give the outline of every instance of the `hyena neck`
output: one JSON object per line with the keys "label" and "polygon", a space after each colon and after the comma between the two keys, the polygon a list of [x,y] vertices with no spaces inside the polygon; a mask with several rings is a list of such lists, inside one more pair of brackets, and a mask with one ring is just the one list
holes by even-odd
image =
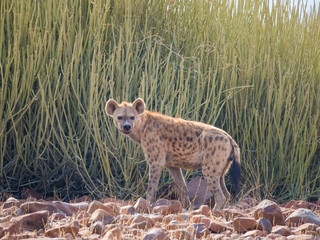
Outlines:
{"label": "hyena neck", "polygon": [[145,111],[144,113],[140,115],[141,122],[140,123],[138,127],[137,125],[137,128],[129,134],[128,135],[132,140],[140,144],[141,143],[141,139],[143,135],[144,129],[145,131],[147,124],[148,126],[149,118],[149,111]]}

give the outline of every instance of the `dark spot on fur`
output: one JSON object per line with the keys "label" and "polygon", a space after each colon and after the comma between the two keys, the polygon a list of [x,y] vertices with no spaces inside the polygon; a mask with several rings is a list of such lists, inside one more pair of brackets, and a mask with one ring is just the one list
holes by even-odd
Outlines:
{"label": "dark spot on fur", "polygon": [[214,173],[217,171],[214,169],[213,172]]}
{"label": "dark spot on fur", "polygon": [[226,138],[225,140],[226,144],[228,141]]}
{"label": "dark spot on fur", "polygon": [[220,141],[223,141],[224,137],[221,136],[220,139]]}
{"label": "dark spot on fur", "polygon": [[219,140],[219,136],[216,136],[215,139],[217,142]]}
{"label": "dark spot on fur", "polygon": [[216,165],[219,165],[220,163],[220,161],[218,161],[217,160]]}
{"label": "dark spot on fur", "polygon": [[209,158],[209,153],[207,153],[206,156],[206,158]]}
{"label": "dark spot on fur", "polygon": [[201,133],[202,132],[197,131],[196,134],[197,137],[199,137]]}
{"label": "dark spot on fur", "polygon": [[209,139],[210,144],[213,140],[213,137],[211,135],[209,138]]}
{"label": "dark spot on fur", "polygon": [[219,151],[221,147],[220,146],[219,144],[218,147]]}
{"label": "dark spot on fur", "polygon": [[172,140],[172,138],[170,136],[169,139],[170,143]]}
{"label": "dark spot on fur", "polygon": [[187,136],[187,132],[184,132],[183,136],[184,135],[185,138]]}

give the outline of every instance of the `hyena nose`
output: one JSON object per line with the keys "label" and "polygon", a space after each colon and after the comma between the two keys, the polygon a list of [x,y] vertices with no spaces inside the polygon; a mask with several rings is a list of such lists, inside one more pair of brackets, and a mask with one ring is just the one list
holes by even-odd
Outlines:
{"label": "hyena nose", "polygon": [[126,132],[127,131],[131,130],[131,125],[127,124],[125,124],[124,126],[123,124],[123,128]]}

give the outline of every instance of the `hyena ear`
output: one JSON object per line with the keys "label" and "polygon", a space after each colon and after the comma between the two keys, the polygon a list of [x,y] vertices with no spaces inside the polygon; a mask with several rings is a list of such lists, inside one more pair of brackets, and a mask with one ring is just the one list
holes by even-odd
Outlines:
{"label": "hyena ear", "polygon": [[145,109],[145,105],[144,101],[140,98],[137,98],[133,103],[133,108],[137,110],[135,111],[139,112],[137,113],[140,114],[144,113]]}
{"label": "hyena ear", "polygon": [[107,115],[112,116],[113,116],[114,111],[120,106],[118,104],[115,100],[111,99],[109,100],[108,100],[105,107],[105,112],[106,110]]}

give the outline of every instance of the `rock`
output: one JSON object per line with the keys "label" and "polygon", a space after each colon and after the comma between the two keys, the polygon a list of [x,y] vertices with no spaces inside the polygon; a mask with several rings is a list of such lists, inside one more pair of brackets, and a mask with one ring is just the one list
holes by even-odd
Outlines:
{"label": "rock", "polygon": [[37,229],[44,228],[45,224],[46,224],[49,217],[49,211],[43,210],[45,211],[40,211],[28,214],[23,215],[18,217],[15,217],[10,220],[10,222],[17,222],[20,228],[20,230],[33,230]]}
{"label": "rock", "polygon": [[272,229],[271,233],[283,235],[281,236],[287,236],[292,235],[292,232],[290,228],[286,226],[274,226]]}
{"label": "rock", "polygon": [[169,240],[171,239],[167,236],[166,231],[160,228],[157,228],[149,230],[147,234],[144,236],[143,240]]}
{"label": "rock", "polygon": [[90,226],[91,233],[94,234],[99,234],[101,235],[103,233],[104,229],[104,224],[100,221],[96,221],[95,223]]}
{"label": "rock", "polygon": [[22,213],[21,209],[16,206],[11,206],[13,207],[6,208],[2,210],[2,215],[6,216],[10,215],[10,217],[13,217],[21,215]]}
{"label": "rock", "polygon": [[282,212],[280,208],[275,202],[268,200],[264,200],[258,204],[255,211],[254,212],[254,216],[257,220],[262,217],[268,219],[273,226],[278,225],[283,225],[285,224],[284,219]]}
{"label": "rock", "polygon": [[307,235],[304,234],[300,235],[291,235],[287,237],[287,240],[316,240],[316,238],[312,235]]}
{"label": "rock", "polygon": [[150,228],[152,228],[154,226],[155,222],[149,217],[147,217],[142,215],[139,215],[135,216],[129,224],[136,224],[132,226],[135,226],[135,228],[142,229],[142,224],[138,225],[136,225],[142,222],[145,222],[147,227]]}
{"label": "rock", "polygon": [[171,204],[170,200],[165,199],[161,198],[162,199],[158,199],[158,200],[150,206],[153,208],[160,206],[170,206]]}
{"label": "rock", "polygon": [[264,237],[268,234],[267,233],[260,230],[252,230],[247,232],[241,237],[248,238],[248,237],[251,238],[255,238],[255,239],[260,237]]}
{"label": "rock", "polygon": [[51,215],[54,213],[58,212],[58,210],[52,203],[48,202],[26,202],[28,203],[21,204],[20,208],[21,208],[23,214],[28,213],[32,213],[45,210],[49,212],[49,215]]}
{"label": "rock", "polygon": [[247,217],[247,216],[243,214],[243,213],[238,210],[234,209],[223,209],[222,211],[224,218],[228,221],[235,219],[237,217]]}
{"label": "rock", "polygon": [[267,235],[267,239],[283,240],[287,240],[287,238],[286,237],[281,235],[282,234],[271,233]]}
{"label": "rock", "polygon": [[163,215],[167,215],[170,214],[170,207],[165,205],[161,205],[163,206],[157,206],[153,208],[152,212],[155,213]]}
{"label": "rock", "polygon": [[[192,202],[193,203],[195,208],[197,208],[204,204],[207,201],[212,197],[213,197],[212,193],[208,190],[206,181],[200,177],[198,176],[197,176],[187,183],[187,187],[188,189],[190,202]],[[211,204],[210,207],[212,207]]]}
{"label": "rock", "polygon": [[74,236],[76,236],[79,231],[80,227],[79,223],[77,221],[73,221],[73,222],[57,227],[56,227],[46,230],[44,235],[47,237],[56,237],[61,235],[61,233],[65,233],[63,234],[69,233],[73,235]]}
{"label": "rock", "polygon": [[177,217],[182,220],[179,221],[185,221],[185,222],[189,221],[192,217],[190,213],[179,213],[181,214],[177,214]]}
{"label": "rock", "polygon": [[8,234],[10,236],[19,232],[19,224],[16,222],[8,222],[0,224],[0,238],[1,238],[6,235]]}
{"label": "rock", "polygon": [[192,235],[188,230],[184,229],[179,229],[172,232],[172,234],[173,238],[176,239],[190,240],[194,239],[192,237]]}
{"label": "rock", "polygon": [[170,205],[169,208],[171,214],[176,214],[182,212],[182,206],[181,202],[176,200],[172,200]]}
{"label": "rock", "polygon": [[193,224],[192,224],[188,227],[187,228],[188,232],[189,231],[198,238],[202,238],[207,236],[211,233],[210,232],[206,227],[204,223],[195,223]]}
{"label": "rock", "polygon": [[120,208],[114,203],[111,202],[103,204],[97,201],[93,201],[89,206],[88,211],[88,213],[92,213],[91,214],[98,209],[102,209],[114,217],[118,216],[120,212]]}
{"label": "rock", "polygon": [[192,216],[191,221],[194,223],[204,223],[207,229],[209,227],[211,220],[207,217],[204,215],[199,215],[201,214]]}
{"label": "rock", "polygon": [[211,232],[218,233],[224,232],[224,231],[228,230],[232,230],[232,228],[228,226],[228,225],[221,222],[215,221],[216,220],[211,220],[211,221],[208,228]]}
{"label": "rock", "polygon": [[114,221],[114,217],[108,212],[103,209],[97,209],[97,211],[96,209],[90,218],[89,223],[89,225],[91,225],[95,223],[95,222],[100,221],[105,225],[112,223]]}
{"label": "rock", "polygon": [[316,210],[320,210],[320,206],[314,203],[307,202],[303,201],[292,200],[288,203],[284,205],[286,206],[283,207],[288,208],[296,209],[303,208],[308,209],[313,211]]}
{"label": "rock", "polygon": [[175,220],[173,220],[168,224],[166,225],[166,229],[169,230],[185,229],[191,225],[188,223],[181,223]]}
{"label": "rock", "polygon": [[201,205],[199,209],[200,213],[200,214],[204,215],[208,217],[210,216],[210,207],[209,209],[208,205]]}
{"label": "rock", "polygon": [[316,230],[316,236],[320,236],[320,228],[319,226]]}
{"label": "rock", "polygon": [[9,222],[12,217],[9,215],[8,216],[2,217],[0,217],[0,226],[1,224],[2,223]]}
{"label": "rock", "polygon": [[93,214],[88,213],[88,212],[84,210],[80,212],[76,215],[76,220],[78,221],[81,226],[86,227],[88,224],[92,215]]}
{"label": "rock", "polygon": [[315,233],[312,235],[316,235],[316,232],[318,225],[310,223],[306,223],[301,225],[293,231],[296,234],[307,234],[308,231],[310,233],[313,232]]}
{"label": "rock", "polygon": [[305,223],[312,223],[318,225],[320,225],[320,218],[317,216],[311,211],[307,209],[299,208],[301,209],[298,209],[294,212],[285,220],[288,226],[299,226]]}
{"label": "rock", "polygon": [[174,214],[169,214],[171,215],[164,216],[162,220],[162,221],[164,224],[168,224],[172,221],[175,220],[181,222],[182,220],[179,216]]}
{"label": "rock", "polygon": [[261,230],[267,232],[268,234],[271,233],[272,229],[272,226],[269,220],[265,218],[261,218],[257,220],[257,224],[256,226],[258,230]]}
{"label": "rock", "polygon": [[62,219],[65,219],[66,217],[67,216],[63,213],[54,213],[50,216],[49,221],[58,221]]}
{"label": "rock", "polygon": [[252,230],[255,228],[256,224],[256,220],[254,218],[246,217],[238,217],[234,219],[232,223],[235,230],[239,233],[243,233],[247,231]]}
{"label": "rock", "polygon": [[136,213],[136,211],[134,207],[130,205],[126,206],[120,207],[120,214],[123,215],[130,215],[128,214],[132,215]]}
{"label": "rock", "polygon": [[82,211],[87,211],[89,207],[89,204],[87,203],[69,203],[58,201],[53,201],[52,204],[58,209],[63,212],[68,216],[76,215],[77,214]]}
{"label": "rock", "polygon": [[21,204],[20,204],[19,200],[16,199],[12,197],[10,197],[2,204],[1,209],[12,208],[10,207],[15,206],[20,207]]}
{"label": "rock", "polygon": [[140,197],[137,201],[134,206],[136,212],[141,213],[150,213],[151,211],[151,207],[149,202],[144,199]]}
{"label": "rock", "polygon": [[106,233],[102,238],[101,240],[112,240],[110,239],[114,240],[113,239],[115,240],[122,239],[122,235],[121,231],[119,227],[116,227],[112,229],[106,232]]}
{"label": "rock", "polygon": [[41,199],[42,197],[42,195],[36,191],[34,191],[34,190],[23,187],[21,193],[21,198],[23,199],[27,199],[31,197],[32,198],[37,199]]}

